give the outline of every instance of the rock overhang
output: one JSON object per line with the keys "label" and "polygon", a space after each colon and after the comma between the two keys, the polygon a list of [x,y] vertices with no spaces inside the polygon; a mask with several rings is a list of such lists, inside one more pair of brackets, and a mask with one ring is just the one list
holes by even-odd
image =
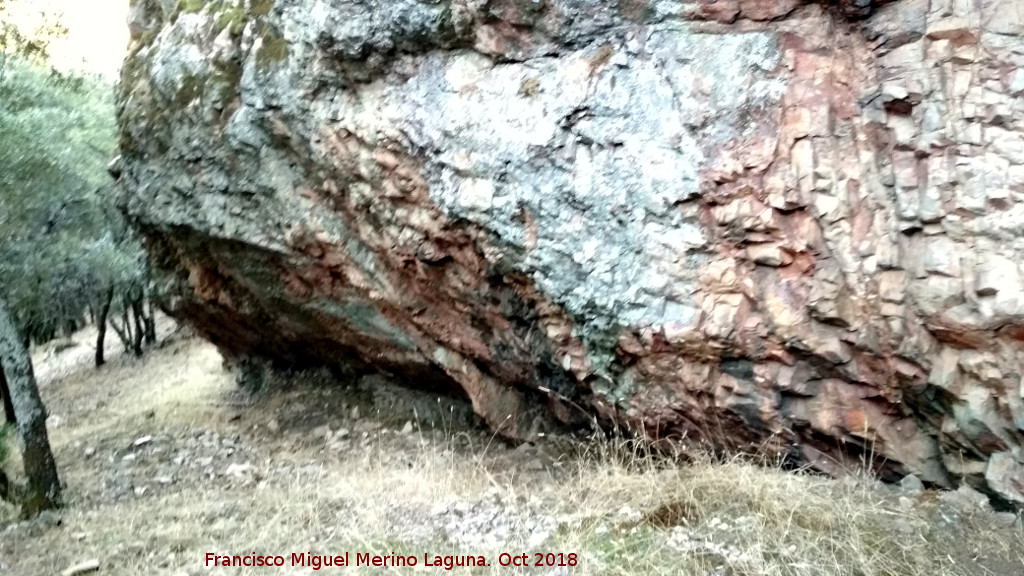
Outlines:
{"label": "rock overhang", "polygon": [[[867,460],[883,475],[914,473],[939,486],[965,480],[1007,498],[1014,464],[1000,455],[998,473],[983,474],[988,453],[1019,454],[1022,291],[1018,157],[1012,138],[1021,128],[1013,77],[1004,68],[1017,58],[1004,36],[1022,32],[1008,23],[990,31],[990,12],[1014,2],[988,3],[976,14],[937,2],[898,1],[851,25],[842,14],[875,8],[874,3],[843,3],[839,14],[801,2],[662,2],[641,3],[545,2],[351,3],[280,0],[239,27],[226,26],[214,7],[148,24],[158,30],[128,63],[122,98],[123,205],[176,279],[181,312],[231,353],[358,363],[417,378],[424,374],[458,383],[490,425],[513,437],[537,431],[541,419],[574,423],[595,418],[722,450],[766,450],[834,472]],[[987,81],[976,91],[962,74],[973,65]],[[988,61],[964,48],[985,44]],[[312,343],[310,355],[280,353]],[[969,104],[970,113],[954,112],[951,103]]]}

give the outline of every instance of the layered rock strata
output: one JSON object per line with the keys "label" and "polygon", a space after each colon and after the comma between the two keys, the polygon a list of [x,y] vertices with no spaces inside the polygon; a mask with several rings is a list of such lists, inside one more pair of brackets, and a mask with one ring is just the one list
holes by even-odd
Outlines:
{"label": "layered rock strata", "polygon": [[172,314],[191,323],[232,358],[264,357],[289,365],[337,365],[361,372],[384,372],[411,386],[466,396],[489,427],[511,438],[526,438],[555,426],[624,426],[684,447],[761,453],[835,473],[867,465],[887,479],[911,473],[938,487],[968,482],[1004,502],[1024,503],[1024,2],[1017,0],[779,1],[751,0],[134,0],[131,19],[133,43],[121,86],[121,204],[155,256]]}

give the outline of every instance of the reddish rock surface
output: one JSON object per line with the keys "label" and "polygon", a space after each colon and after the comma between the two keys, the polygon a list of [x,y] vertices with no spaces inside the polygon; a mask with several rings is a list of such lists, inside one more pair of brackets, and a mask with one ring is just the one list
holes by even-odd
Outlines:
{"label": "reddish rock surface", "polygon": [[938,487],[969,483],[1007,502],[1024,503],[1024,21],[1024,3],[1015,0],[858,2],[483,0],[361,2],[337,6],[313,0],[247,0],[248,18],[215,3],[188,14],[155,0],[133,2],[133,54],[125,68],[121,99],[122,205],[155,254],[174,315],[191,323],[232,358],[263,357],[284,365],[330,364],[359,372],[383,371],[410,386],[466,395],[489,426],[508,437],[524,438],[556,426],[626,426],[678,446],[761,453],[837,474],[866,464],[888,480],[912,473]]}

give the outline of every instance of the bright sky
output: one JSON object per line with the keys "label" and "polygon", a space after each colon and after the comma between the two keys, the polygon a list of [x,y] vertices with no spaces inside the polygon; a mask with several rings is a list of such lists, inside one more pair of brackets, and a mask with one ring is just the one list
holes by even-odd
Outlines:
{"label": "bright sky", "polygon": [[42,23],[41,12],[60,15],[60,21],[68,30],[68,36],[52,41],[50,49],[54,65],[60,69],[102,74],[114,80],[120,68],[128,43],[128,32],[126,22],[128,0],[7,0],[8,13],[5,17],[25,32],[30,33]]}

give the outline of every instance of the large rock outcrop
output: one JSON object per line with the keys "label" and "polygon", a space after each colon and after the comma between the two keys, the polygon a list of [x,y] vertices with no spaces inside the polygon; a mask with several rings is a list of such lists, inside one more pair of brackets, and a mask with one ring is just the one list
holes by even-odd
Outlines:
{"label": "large rock outcrop", "polygon": [[171,297],[168,307],[235,358],[264,357],[284,364],[326,364],[389,374],[411,386],[464,394],[491,428],[521,439],[557,424],[623,425],[684,446],[767,453],[832,472],[867,464],[888,479],[911,472],[938,486],[971,483],[1006,502],[1024,502],[1024,12],[1020,0],[922,0],[821,2],[770,0],[135,0],[130,23],[134,39],[121,86],[121,206],[148,241]]}

